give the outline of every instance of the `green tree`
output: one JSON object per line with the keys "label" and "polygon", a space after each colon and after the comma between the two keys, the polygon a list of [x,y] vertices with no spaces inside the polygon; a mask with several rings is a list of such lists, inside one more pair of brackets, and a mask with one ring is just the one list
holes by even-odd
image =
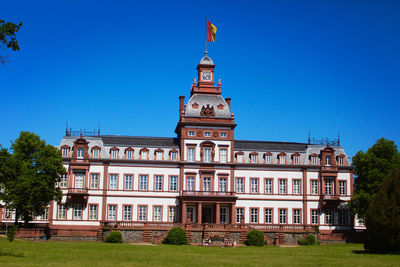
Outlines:
{"label": "green tree", "polygon": [[[0,19],[0,47],[12,49],[14,51],[19,51],[20,49],[18,42],[16,38],[16,34],[19,30],[23,23],[15,24],[11,22],[4,22],[6,21]],[[0,63],[2,63],[3,64],[7,62],[7,56],[4,56],[0,55]]]}
{"label": "green tree", "polygon": [[62,160],[61,153],[54,146],[48,145],[39,136],[29,132],[21,132],[19,137],[12,144],[13,155],[4,149],[0,149],[0,181],[4,190],[0,194],[0,199],[4,201],[6,207],[15,210],[16,220],[20,217],[27,223],[34,217],[44,213],[51,200],[60,201],[62,196],[61,191],[56,186],[59,181],[60,175],[65,173],[65,169],[62,164]]}
{"label": "green tree", "polygon": [[162,242],[163,244],[178,245],[187,245],[188,243],[188,239],[185,230],[179,227],[174,227],[170,229],[167,235],[163,240]]}
{"label": "green tree", "polygon": [[374,195],[378,192],[383,181],[395,167],[400,167],[400,154],[394,142],[381,137],[365,154],[363,151],[359,151],[353,158],[354,174],[356,175],[355,184],[355,189],[354,194],[349,204],[352,215],[356,215],[360,218],[365,219],[367,209]]}
{"label": "green tree", "polygon": [[367,251],[384,253],[388,253],[400,252],[400,169],[396,168],[384,181],[378,193],[374,196],[366,214],[366,227],[367,225],[366,238],[364,243],[364,247]]}

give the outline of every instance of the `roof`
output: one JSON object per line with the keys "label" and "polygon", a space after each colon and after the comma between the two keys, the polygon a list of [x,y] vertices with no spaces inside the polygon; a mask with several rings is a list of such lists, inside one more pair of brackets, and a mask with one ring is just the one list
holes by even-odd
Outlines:
{"label": "roof", "polygon": [[103,141],[104,145],[117,146],[142,146],[165,147],[178,147],[178,142],[177,138],[169,137],[144,137],[126,136],[108,135],[104,135],[100,137]]}
{"label": "roof", "polygon": [[[201,117],[201,111],[203,107],[206,108],[208,107],[213,109],[215,113],[215,118],[231,118],[231,115],[229,106],[225,100],[221,95],[194,94],[193,94],[189,100],[186,107],[185,112],[185,116],[190,117]],[[197,109],[196,107],[195,103],[197,104]]]}
{"label": "roof", "polygon": [[206,65],[214,65],[214,64],[213,60],[209,57],[208,58],[207,51],[205,55],[203,58],[202,58],[199,64]]}
{"label": "roof", "polygon": [[264,151],[268,152],[273,151],[305,151],[308,145],[308,144],[304,143],[288,142],[283,142],[261,141],[257,141],[239,140],[235,140],[234,147],[235,150],[243,150]]}

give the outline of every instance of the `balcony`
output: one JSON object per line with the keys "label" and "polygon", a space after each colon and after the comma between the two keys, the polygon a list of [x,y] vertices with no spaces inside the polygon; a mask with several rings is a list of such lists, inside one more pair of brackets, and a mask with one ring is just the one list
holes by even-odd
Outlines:
{"label": "balcony", "polygon": [[88,190],[85,188],[68,188],[67,197],[68,202],[77,203],[82,203],[82,204],[87,202],[88,194]]}
{"label": "balcony", "polygon": [[197,200],[213,202],[215,201],[230,202],[235,202],[237,198],[234,192],[212,191],[191,191],[183,190],[185,191],[181,191],[179,197],[180,199],[189,201],[192,200],[196,201]]}
{"label": "balcony", "polygon": [[327,208],[336,208],[339,206],[340,202],[340,197],[339,195],[331,194],[323,194],[320,196],[320,200],[322,207]]}

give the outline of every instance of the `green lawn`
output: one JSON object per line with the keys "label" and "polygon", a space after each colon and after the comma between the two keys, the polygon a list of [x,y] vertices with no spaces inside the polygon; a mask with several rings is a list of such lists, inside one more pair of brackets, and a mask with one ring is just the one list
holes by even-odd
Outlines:
{"label": "green lawn", "polygon": [[73,242],[43,241],[39,242],[23,241],[15,241],[11,243],[0,237],[0,266],[108,266],[112,265],[121,266],[158,266],[162,265],[169,266],[228,266],[232,265],[241,266],[400,266],[400,255],[375,255],[362,253],[362,244],[327,245],[302,247],[261,247],[213,248],[193,246],[176,246],[160,245],[152,246],[125,244],[109,244],[93,242]]}

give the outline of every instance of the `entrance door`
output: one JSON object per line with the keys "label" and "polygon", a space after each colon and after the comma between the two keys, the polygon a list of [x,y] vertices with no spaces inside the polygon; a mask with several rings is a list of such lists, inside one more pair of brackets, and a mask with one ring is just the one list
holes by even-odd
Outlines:
{"label": "entrance door", "polygon": [[211,218],[212,212],[212,208],[210,207],[203,207],[202,210],[202,223],[211,223],[211,222],[212,216]]}

